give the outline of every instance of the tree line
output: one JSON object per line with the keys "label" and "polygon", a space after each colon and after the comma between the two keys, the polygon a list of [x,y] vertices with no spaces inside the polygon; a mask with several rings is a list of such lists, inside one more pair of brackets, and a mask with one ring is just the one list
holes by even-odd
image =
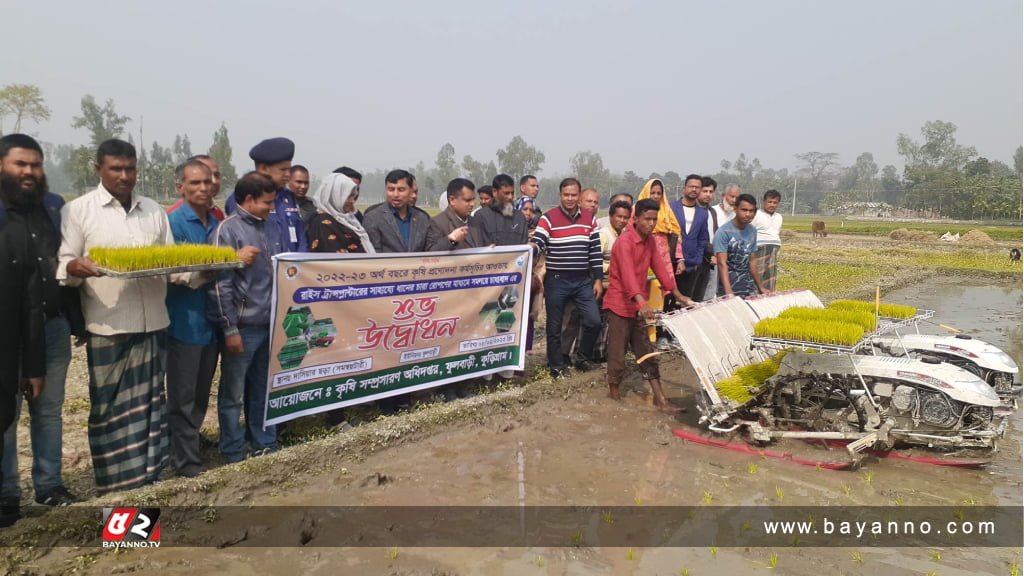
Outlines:
{"label": "tree line", "polygon": [[[859,154],[850,165],[843,165],[839,153],[811,151],[793,155],[798,164],[795,170],[764,167],[758,158],[741,153],[735,160],[722,159],[715,171],[705,169],[700,173],[714,177],[721,187],[732,182],[757,195],[770,188],[783,192],[783,210],[801,213],[824,213],[855,202],[884,203],[894,207],[926,211],[957,219],[1021,220],[1023,147],[1016,148],[1012,166],[980,156],[974,147],[958,143],[954,123],[933,120],[922,127],[920,141],[899,133],[896,146],[906,165],[901,173],[893,164],[880,168],[869,151]],[[549,206],[557,203],[557,185],[563,176],[542,174],[547,159],[544,153],[517,134],[491,158],[460,157],[452,143],[444,142],[430,166],[422,162],[406,168],[418,177],[421,204],[433,206],[449,180],[463,175],[479,185],[490,182],[499,171],[517,178],[529,173],[540,177],[541,201]],[[73,118],[72,127],[87,132],[90,144],[80,146],[46,143],[46,170],[52,189],[78,195],[96,185],[92,161],[97,145],[108,138],[122,138],[134,143],[134,134],[125,131],[130,118],[117,112],[112,98],[101,104],[90,94],[81,99],[81,114]],[[615,172],[605,167],[601,153],[585,149],[570,157],[570,174],[598,190],[603,202],[617,192],[637,193],[648,178],[660,178],[668,190],[681,191],[683,174],[670,170],[642,175],[634,171]],[[156,141],[139,147],[139,192],[160,200],[174,197],[173,168],[194,153],[188,134],[179,134],[168,147]],[[40,123],[49,119],[50,113],[39,87],[13,84],[0,89],[0,135],[8,118],[13,120],[13,131],[21,131],[24,120]],[[205,151],[221,165],[223,188],[230,191],[237,178],[227,126],[223,123],[213,133],[212,145]],[[353,166],[364,173],[362,200],[369,202],[382,200],[386,170]],[[141,117],[138,124],[141,135],[143,126]]]}

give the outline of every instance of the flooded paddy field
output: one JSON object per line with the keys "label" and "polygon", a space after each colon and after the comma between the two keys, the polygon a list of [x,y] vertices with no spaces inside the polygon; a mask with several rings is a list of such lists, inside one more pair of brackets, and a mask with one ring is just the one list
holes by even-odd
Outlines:
{"label": "flooded paddy field", "polygon": [[[406,440],[373,450],[332,449],[331,438],[265,459],[257,459],[180,484],[181,490],[140,496],[163,505],[259,506],[246,515],[217,515],[164,527],[164,539],[219,544],[222,548],[165,548],[114,554],[95,548],[56,548],[25,555],[17,570],[27,573],[118,573],[158,569],[161,574],[739,574],[767,573],[774,559],[776,574],[1009,574],[1021,562],[1019,549],[946,547],[940,548],[717,548],[621,547],[469,548],[338,547],[352,538],[303,510],[307,506],[939,506],[1022,505],[1021,415],[1016,413],[991,465],[977,469],[959,469],[902,461],[868,459],[858,471],[829,471],[687,443],[671,434],[674,427],[697,429],[693,376],[683,359],[663,354],[662,373],[668,394],[688,411],[677,418],[654,411],[637,372],[627,375],[629,392],[621,403],[606,399],[602,372],[573,375],[562,391],[498,410],[482,410],[471,418],[453,418],[451,424],[415,431]],[[886,301],[936,310],[935,323],[922,325],[922,331],[942,333],[939,323],[954,327],[1001,347],[1021,365],[1021,284],[936,275],[885,296]],[[779,451],[809,450],[805,444],[790,440],[772,446]]]}

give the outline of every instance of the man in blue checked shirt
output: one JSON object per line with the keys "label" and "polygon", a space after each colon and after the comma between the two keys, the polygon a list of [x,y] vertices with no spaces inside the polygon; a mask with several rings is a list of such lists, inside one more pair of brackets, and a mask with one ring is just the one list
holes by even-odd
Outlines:
{"label": "man in blue checked shirt", "polygon": [[[169,284],[166,299],[169,317],[166,383],[169,428],[170,432],[170,463],[179,476],[193,477],[202,472],[199,449],[200,429],[206,414],[211,386],[219,355],[219,345],[214,326],[207,320],[206,313],[208,285],[195,290],[183,285]],[[199,159],[191,159],[175,169],[175,184],[184,201],[183,205],[167,217],[176,243],[206,244],[209,235],[219,222],[210,210],[210,196],[213,190],[212,171]],[[256,248],[247,247],[238,251],[239,259],[251,263]]]}

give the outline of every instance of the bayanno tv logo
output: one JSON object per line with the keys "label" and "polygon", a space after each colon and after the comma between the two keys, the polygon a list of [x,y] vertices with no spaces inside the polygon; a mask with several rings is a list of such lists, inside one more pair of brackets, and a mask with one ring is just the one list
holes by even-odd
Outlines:
{"label": "bayanno tv logo", "polygon": [[103,522],[102,547],[107,548],[158,548],[161,542],[159,518],[160,514],[160,508],[103,508]]}

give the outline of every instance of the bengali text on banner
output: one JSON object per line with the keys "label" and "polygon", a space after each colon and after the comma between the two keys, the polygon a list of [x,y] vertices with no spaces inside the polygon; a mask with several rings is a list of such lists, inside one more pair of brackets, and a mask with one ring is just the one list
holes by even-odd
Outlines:
{"label": "bengali text on banner", "polygon": [[271,425],[314,413],[434,387],[509,369],[523,370],[532,261],[528,245],[416,254],[284,254],[274,257],[275,274],[266,411],[266,424]]}

